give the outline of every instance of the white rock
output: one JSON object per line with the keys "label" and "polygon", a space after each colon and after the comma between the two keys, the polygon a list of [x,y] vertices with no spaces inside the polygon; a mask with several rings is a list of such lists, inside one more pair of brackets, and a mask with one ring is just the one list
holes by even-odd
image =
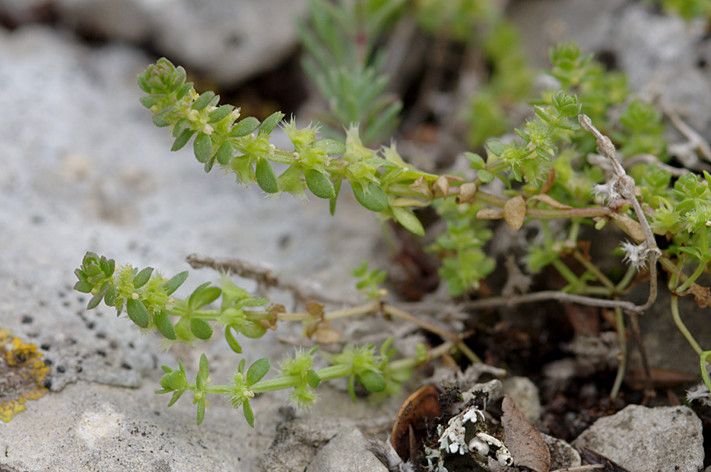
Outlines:
{"label": "white rock", "polygon": [[307,472],[387,472],[387,468],[367,449],[367,442],[358,429],[354,428],[340,433],[319,450],[316,456],[307,468]]}
{"label": "white rock", "polygon": [[212,79],[224,84],[231,85],[276,65],[295,49],[298,41],[296,24],[306,11],[306,0],[55,0],[63,21],[72,26],[107,38],[151,43],[160,53],[196,70],[207,73]]}
{"label": "white rock", "polygon": [[542,412],[542,408],[538,388],[529,378],[516,376],[508,378],[503,380],[503,393],[511,397],[519,408],[526,416],[529,422],[536,424],[540,418]]}
{"label": "white rock", "polygon": [[[74,269],[89,249],[137,266],[154,266],[167,275],[188,269],[185,257],[192,252],[221,257],[240,257],[251,262],[269,264],[275,272],[291,280],[314,281],[333,298],[355,298],[350,270],[371,256],[380,231],[377,221],[345,192],[335,217],[328,216],[328,202],[316,199],[309,202],[288,197],[266,198],[255,189],[240,188],[229,175],[203,173],[189,150],[171,154],[169,133],[152,125],[148,112],[140,106],[135,77],[150,60],[132,49],[114,46],[90,49],[45,28],[26,27],[10,33],[0,30],[0,110],[0,140],[2,144],[0,195],[0,325],[24,339],[46,347],[45,356],[52,359],[52,393],[35,402],[6,425],[0,423],[0,452],[0,466],[30,472],[50,470],[60,472],[151,470],[255,470],[252,461],[272,444],[277,407],[287,404],[287,394],[264,395],[253,400],[258,432],[251,431],[240,414],[221,399],[212,399],[202,428],[194,427],[194,408],[188,395],[167,411],[167,398],[154,395],[163,362],[175,366],[180,355],[192,377],[200,353],[206,351],[211,360],[211,378],[216,382],[228,382],[238,361],[221,339],[166,353],[158,336],[143,334],[124,317],[117,318],[107,309],[85,312],[86,298],[72,291]],[[268,356],[276,362],[294,348],[278,342],[272,331],[264,339],[244,341],[247,360]],[[347,395],[325,389],[316,414],[348,416]],[[192,272],[181,295],[203,281],[218,281],[219,275],[205,270]],[[285,325],[278,333],[297,338],[301,327]],[[374,414],[366,402],[357,402],[361,417]],[[133,425],[150,435],[151,439],[132,438]]]}
{"label": "white rock", "polygon": [[588,448],[610,459],[631,472],[697,472],[703,467],[704,457],[702,426],[701,422],[691,409],[683,406],[650,408],[637,405],[630,405],[614,415],[599,419],[576,439],[573,444],[576,448]]}

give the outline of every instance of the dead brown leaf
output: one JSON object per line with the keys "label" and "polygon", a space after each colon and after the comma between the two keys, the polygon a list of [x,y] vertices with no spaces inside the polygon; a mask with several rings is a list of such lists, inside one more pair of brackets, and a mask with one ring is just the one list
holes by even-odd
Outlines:
{"label": "dead brown leaf", "polygon": [[469,203],[473,201],[475,197],[477,189],[476,184],[472,183],[465,183],[460,186],[460,190],[458,200],[461,203]]}
{"label": "dead brown leaf", "polygon": [[693,295],[695,300],[697,304],[700,308],[705,308],[711,306],[711,290],[707,287],[702,286],[697,284],[692,284],[688,291]]}
{"label": "dead brown leaf", "polygon": [[505,395],[502,405],[502,423],[504,430],[504,442],[512,456],[516,465],[527,467],[536,472],[549,472],[551,465],[550,451],[540,432],[529,423],[524,413],[520,411],[513,400]]}
{"label": "dead brown leaf", "polygon": [[341,333],[337,330],[333,329],[328,322],[320,323],[318,327],[313,334],[313,339],[319,344],[331,344],[336,343],[340,341],[342,337]]}
{"label": "dead brown leaf", "polygon": [[641,242],[645,240],[644,232],[640,223],[626,215],[622,215],[615,213],[610,213],[610,217],[616,225],[626,233],[637,242]]}
{"label": "dead brown leaf", "polygon": [[439,390],[433,385],[426,385],[417,390],[406,399],[400,408],[394,423],[391,434],[391,443],[398,454],[404,461],[410,459],[411,443],[417,439],[426,436],[427,425],[435,425],[435,419],[442,415],[439,399]]}
{"label": "dead brown leaf", "polygon": [[315,301],[311,300],[306,303],[305,309],[308,313],[315,318],[322,320],[325,314],[324,305]]}
{"label": "dead brown leaf", "polygon": [[517,230],[521,228],[525,219],[527,207],[526,206],[526,201],[519,195],[508,200],[504,205],[503,212],[503,216],[508,226],[515,230]]}

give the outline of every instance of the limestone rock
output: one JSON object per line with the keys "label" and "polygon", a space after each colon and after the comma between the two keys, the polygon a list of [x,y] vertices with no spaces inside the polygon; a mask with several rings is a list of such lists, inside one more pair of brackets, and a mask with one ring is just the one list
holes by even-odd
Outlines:
{"label": "limestone rock", "polygon": [[662,472],[697,472],[703,467],[704,457],[702,426],[701,422],[691,409],[683,406],[650,408],[637,405],[630,405],[614,415],[599,419],[576,439],[573,444],[576,448],[588,448],[610,459],[631,472],[657,471]]}

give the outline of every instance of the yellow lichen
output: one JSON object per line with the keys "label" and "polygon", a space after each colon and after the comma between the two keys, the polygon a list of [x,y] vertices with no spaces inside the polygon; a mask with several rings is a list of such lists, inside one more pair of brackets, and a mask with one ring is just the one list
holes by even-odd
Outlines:
{"label": "yellow lichen", "polygon": [[34,344],[26,343],[19,338],[12,335],[8,330],[0,329],[0,421],[8,422],[17,414],[26,409],[25,403],[29,400],[35,400],[43,396],[47,391],[43,384],[49,369],[42,359],[42,355]]}

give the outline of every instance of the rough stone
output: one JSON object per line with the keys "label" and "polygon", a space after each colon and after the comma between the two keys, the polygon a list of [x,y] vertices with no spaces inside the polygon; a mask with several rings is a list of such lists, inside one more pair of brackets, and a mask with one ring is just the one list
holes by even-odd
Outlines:
{"label": "rough stone", "polygon": [[551,470],[577,467],[582,464],[580,455],[570,444],[563,440],[542,433],[543,438],[548,446],[551,456]]}
{"label": "rough stone", "polygon": [[525,377],[515,376],[503,380],[503,393],[513,399],[518,407],[526,416],[529,421],[533,424],[537,423],[542,412],[538,388],[531,380]]}
{"label": "rough stone", "polygon": [[306,469],[307,472],[387,472],[387,468],[368,450],[366,440],[361,432],[356,428],[341,432],[320,449],[316,456]]}
{"label": "rough stone", "polygon": [[52,19],[69,28],[85,35],[113,41],[127,41],[139,44],[150,44],[154,50],[188,66],[193,70],[207,74],[210,79],[224,85],[231,86],[279,64],[298,46],[297,26],[299,19],[304,16],[307,6],[306,0],[44,0],[0,0],[0,16],[15,25]]}
{"label": "rough stone", "polygon": [[610,459],[631,472],[657,471],[662,472],[697,472],[703,467],[704,457],[702,426],[701,422],[691,409],[683,406],[650,408],[637,405],[630,405],[614,415],[599,419],[576,439],[573,444],[577,449],[588,448]]}
{"label": "rough stone", "polygon": [[56,0],[60,16],[66,24],[107,38],[149,43],[161,53],[204,73],[212,79],[226,85],[232,85],[276,65],[295,49],[298,41],[296,24],[306,10],[306,0],[60,0]]}
{"label": "rough stone", "polygon": [[[140,106],[135,77],[150,59],[124,45],[89,48],[44,27],[26,27],[9,32],[0,29],[0,108],[0,142],[4,142],[0,178],[0,220],[2,247],[0,254],[0,326],[41,347],[46,358],[51,359],[51,394],[31,403],[8,424],[0,424],[0,466],[30,472],[40,471],[211,470],[254,470],[256,458],[272,443],[278,418],[277,408],[288,403],[286,391],[254,399],[257,428],[254,432],[222,398],[212,400],[202,427],[194,426],[194,408],[188,397],[166,411],[167,398],[154,395],[162,362],[174,366],[180,357],[192,376],[200,353],[205,350],[211,360],[211,376],[216,383],[230,378],[238,361],[221,340],[166,350],[157,336],[143,334],[124,317],[118,318],[107,309],[85,311],[87,299],[72,291],[73,271],[87,249],[139,266],[152,266],[169,275],[189,268],[184,259],[190,253],[239,258],[267,265],[286,279],[307,282],[334,298],[353,299],[355,294],[350,271],[363,259],[373,259],[379,231],[377,222],[345,192],[335,218],[328,215],[327,202],[300,200],[288,197],[266,199],[255,189],[240,188],[229,175],[203,173],[188,150],[170,154],[170,134],[153,126],[148,113]],[[379,415],[392,418],[401,398],[374,410],[367,402],[350,402],[346,394],[326,387],[320,390],[321,403],[306,415],[363,418]],[[277,333],[269,332],[263,340],[245,340],[246,359],[269,357],[277,361],[294,348],[277,341]],[[219,275],[208,271],[193,271],[180,295],[204,281],[219,281]],[[298,338],[300,327],[285,325],[278,334]],[[153,439],[132,439],[131,431],[137,427]]]}

